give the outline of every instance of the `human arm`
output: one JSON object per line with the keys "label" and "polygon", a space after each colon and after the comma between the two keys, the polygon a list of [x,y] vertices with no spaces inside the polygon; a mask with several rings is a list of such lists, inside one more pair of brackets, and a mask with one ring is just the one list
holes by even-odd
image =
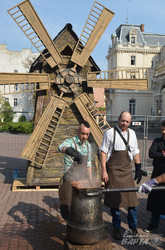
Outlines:
{"label": "human arm", "polygon": [[135,174],[134,179],[137,183],[138,184],[140,183],[142,176],[141,166],[140,157],[140,151],[138,147],[138,143],[136,135],[134,131],[130,129],[130,131],[129,129],[131,137],[130,140],[130,146],[131,152],[135,166]]}
{"label": "human arm", "polygon": [[87,171],[90,182],[92,179],[92,161],[91,163],[92,149],[90,144],[87,140],[88,155],[87,164]]}
{"label": "human arm", "polygon": [[159,184],[165,183],[165,173],[159,176],[154,178],[158,183]]}
{"label": "human arm", "polygon": [[139,153],[134,156],[133,157],[134,163],[136,164],[140,164],[140,153]]}
{"label": "human arm", "polygon": [[163,158],[165,157],[165,153],[163,148],[161,147],[162,143],[160,142],[162,142],[160,138],[156,138],[153,142],[149,150],[149,157],[153,159],[160,158],[158,159]]}
{"label": "human arm", "polygon": [[152,179],[148,181],[141,184],[138,190],[138,192],[145,193],[146,194],[150,193],[153,187],[158,185],[158,181],[156,179]]}
{"label": "human arm", "polygon": [[165,183],[165,173],[159,176],[149,180],[149,181],[146,182],[141,184],[141,186],[140,186],[138,191],[142,193],[146,193],[146,194],[150,193],[153,187],[158,185],[159,184]]}
{"label": "human arm", "polygon": [[60,144],[58,148],[60,152],[68,155],[72,156],[74,161],[76,161],[80,164],[82,164],[83,160],[83,157],[81,153],[76,150],[72,144],[70,139],[65,140],[61,145]]}
{"label": "human arm", "polygon": [[75,158],[73,160],[78,162],[78,164],[82,164],[83,162],[83,158],[82,154],[72,147],[69,147],[65,149],[65,154],[67,154]]}
{"label": "human arm", "polygon": [[67,147],[65,146],[61,147],[58,148],[61,153],[65,154],[65,151]]}
{"label": "human arm", "polygon": [[109,179],[106,169],[106,159],[107,157],[105,152],[101,151],[100,155],[101,169],[101,174],[102,182],[103,180],[106,184],[107,183]]}
{"label": "human arm", "polygon": [[104,183],[108,182],[109,178],[106,168],[107,157],[108,159],[111,155],[111,154],[113,147],[114,130],[112,127],[111,129],[107,130],[104,134],[102,143],[100,149],[100,155],[101,171],[101,175],[102,181],[106,182]]}
{"label": "human arm", "polygon": [[87,167],[87,170],[89,181],[92,181],[92,165],[91,167]]}
{"label": "human arm", "polygon": [[141,166],[140,159],[140,154],[139,153],[137,154],[134,156],[133,155],[133,159],[135,164],[135,175],[134,180],[138,182],[136,183],[139,184],[141,180],[142,176]]}

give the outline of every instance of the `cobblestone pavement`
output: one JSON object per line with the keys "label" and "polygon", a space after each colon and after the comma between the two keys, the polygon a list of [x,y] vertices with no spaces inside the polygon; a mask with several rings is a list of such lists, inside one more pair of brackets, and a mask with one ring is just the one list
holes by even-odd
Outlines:
{"label": "cobblestone pavement", "polygon": [[[11,191],[13,169],[18,168],[19,172],[19,177],[25,177],[26,173],[26,161],[20,158],[20,153],[28,138],[28,136],[18,136],[7,134],[1,134],[0,139],[0,150],[1,154],[0,159],[0,250],[28,250],[32,249],[37,250],[56,250],[64,249],[64,245],[66,234],[66,224],[64,220],[62,220],[59,210],[58,190],[53,190],[47,191],[43,189],[40,191]],[[139,203],[138,210],[138,226],[139,238],[132,238],[126,237],[126,233],[128,229],[127,222],[127,212],[124,208],[121,211],[122,227],[123,239],[119,241],[114,240],[112,236],[112,217],[110,216],[109,209],[102,205],[103,217],[106,231],[110,236],[112,244],[112,249],[122,250],[125,249],[138,249],[143,250],[152,249],[165,249],[165,220],[161,220],[159,227],[154,233],[150,234],[144,233],[143,230],[147,225],[150,218],[150,213],[146,209],[147,195],[138,194]],[[143,145],[143,141],[139,141],[140,149]],[[148,177],[143,177],[142,182],[150,178]],[[148,141],[148,149],[152,141]]]}
{"label": "cobblestone pavement", "polygon": [[[64,243],[66,235],[66,225],[60,216],[59,207],[58,190],[43,191],[11,191],[11,181],[4,183],[4,179],[1,177],[0,182],[0,250],[13,250],[17,249],[22,250],[27,249],[48,250],[55,249],[59,250],[64,248]],[[138,224],[139,238],[130,239],[124,235],[122,241],[117,241],[112,238],[112,219],[109,213],[109,209],[102,205],[103,217],[106,231],[110,236],[112,243],[112,249],[152,249],[165,249],[165,221],[161,220],[159,228],[152,234],[143,233],[143,228],[145,228],[148,223],[150,217],[150,213],[146,211],[146,207],[147,195],[138,194],[139,201],[138,214]],[[121,213],[122,223],[122,232],[126,234],[126,230],[128,229],[127,222],[127,213],[125,209],[122,209]],[[148,177],[143,177],[143,181],[147,180]]]}

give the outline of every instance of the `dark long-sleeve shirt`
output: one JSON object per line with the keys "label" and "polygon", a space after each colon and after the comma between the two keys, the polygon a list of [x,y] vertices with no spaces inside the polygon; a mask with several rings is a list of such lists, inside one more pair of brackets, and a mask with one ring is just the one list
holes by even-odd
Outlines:
{"label": "dark long-sleeve shirt", "polygon": [[153,163],[154,169],[153,168],[152,178],[156,177],[164,173],[165,173],[165,156],[164,158],[162,151],[164,150],[165,152],[165,139],[164,141],[162,137],[160,138],[156,138],[153,142],[149,150],[149,157],[153,159]]}
{"label": "dark long-sleeve shirt", "polygon": [[[162,137],[160,138],[156,138],[153,142],[149,150],[149,157],[153,159],[153,167],[154,167],[151,178],[154,178],[164,173],[165,173],[165,158],[163,155],[162,151],[165,150],[165,139],[164,141]],[[161,190],[157,191],[151,191],[151,192],[148,196],[147,206],[147,210],[158,214],[165,214],[165,192],[164,190]],[[164,184],[159,184],[162,185]]]}

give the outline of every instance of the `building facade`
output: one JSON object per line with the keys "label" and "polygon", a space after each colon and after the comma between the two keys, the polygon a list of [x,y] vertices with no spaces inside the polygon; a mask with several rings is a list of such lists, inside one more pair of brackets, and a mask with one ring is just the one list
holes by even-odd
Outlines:
{"label": "building facade", "polygon": [[[12,72],[19,73],[28,73],[31,65],[32,63],[36,58],[39,54],[39,53],[32,52],[31,49],[22,49],[22,51],[12,51],[7,49],[7,45],[5,44],[0,44],[0,72],[7,73],[14,73]],[[33,118],[34,114],[34,97],[33,93],[20,93],[16,94],[4,95],[5,99],[10,103],[10,105],[15,113],[13,121],[18,123],[20,116],[25,116],[27,121],[28,121]]]}
{"label": "building facade", "polygon": [[117,70],[127,68],[131,69],[136,68],[148,68],[149,86],[149,90],[139,91],[108,89],[105,91],[107,107],[107,114],[120,114],[122,110],[129,110],[132,115],[165,115],[165,94],[164,90],[165,80],[165,49],[162,47],[165,46],[165,35],[156,34],[148,33],[144,32],[144,24],[140,25],[121,24],[117,29],[111,36],[112,42],[112,46],[110,46],[107,57],[108,63],[108,70]]}
{"label": "building facade", "polygon": [[154,93],[153,97],[156,109],[158,114],[164,116],[165,116],[165,47],[162,47],[160,51],[160,56],[159,61],[156,62],[155,71],[155,73],[153,81],[153,89]]}

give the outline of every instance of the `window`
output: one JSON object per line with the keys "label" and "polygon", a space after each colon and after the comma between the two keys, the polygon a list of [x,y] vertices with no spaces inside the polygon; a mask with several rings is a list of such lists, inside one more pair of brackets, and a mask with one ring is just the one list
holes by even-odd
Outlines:
{"label": "window", "polygon": [[131,56],[131,65],[136,65],[136,56]]}
{"label": "window", "polygon": [[155,62],[151,61],[151,67],[154,67],[154,63]]}
{"label": "window", "polygon": [[9,102],[9,98],[5,98],[5,101],[8,102]]}
{"label": "window", "polygon": [[131,39],[131,44],[135,44],[135,36],[132,36]]}
{"label": "window", "polygon": [[17,104],[18,101],[17,98],[14,98],[14,106],[17,106],[18,102]]}
{"label": "window", "polygon": [[113,58],[111,58],[111,62],[110,69],[113,70]]}
{"label": "window", "polygon": [[17,93],[18,89],[18,84],[15,84],[15,90]]}
{"label": "window", "polygon": [[17,71],[15,68],[14,73],[18,73],[18,69]]}
{"label": "window", "polygon": [[137,33],[136,29],[132,29],[129,33],[129,43],[134,44],[134,46],[137,42]]}
{"label": "window", "polygon": [[129,103],[129,112],[132,114],[130,115],[135,115],[136,104],[136,100],[130,100]]}

